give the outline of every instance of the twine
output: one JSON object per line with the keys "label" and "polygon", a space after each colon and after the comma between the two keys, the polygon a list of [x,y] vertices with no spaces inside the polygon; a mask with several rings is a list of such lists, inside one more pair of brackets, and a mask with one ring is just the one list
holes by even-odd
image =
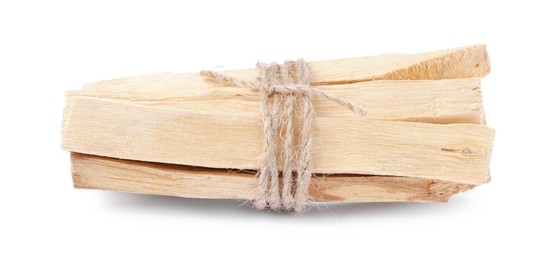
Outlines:
{"label": "twine", "polygon": [[[313,139],[312,132],[314,113],[312,97],[316,96],[327,99],[344,107],[361,116],[366,115],[362,104],[355,104],[341,98],[330,95],[319,89],[310,87],[310,77],[308,67],[302,59],[295,61],[286,61],[283,65],[258,63],[259,76],[252,82],[248,82],[212,71],[201,71],[200,74],[206,79],[218,82],[222,85],[244,87],[259,94],[264,136],[264,150],[260,167],[257,174],[258,178],[258,184],[255,198],[253,202],[254,207],[259,210],[268,208],[277,211],[293,211],[300,212],[305,210],[309,201],[309,187],[313,172],[313,163],[312,159]],[[294,141],[294,119],[297,114],[302,118],[302,124],[298,140],[298,154],[296,154]],[[278,167],[278,148],[282,148],[282,168],[281,173],[283,180],[280,184],[280,171]],[[296,111],[296,102],[299,106],[300,111]],[[293,169],[297,169],[294,177]]]}

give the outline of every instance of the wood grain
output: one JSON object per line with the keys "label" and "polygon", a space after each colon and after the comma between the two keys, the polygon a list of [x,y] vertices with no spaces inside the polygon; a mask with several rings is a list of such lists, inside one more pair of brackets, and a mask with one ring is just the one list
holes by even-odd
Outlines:
{"label": "wood grain", "polygon": [[[485,45],[472,46],[420,54],[398,54],[309,62],[312,85],[336,96],[364,104],[368,113],[366,117],[360,118],[330,102],[318,99],[313,100],[317,117],[313,134],[315,142],[314,166],[315,172],[310,192],[312,201],[447,201],[452,195],[490,181],[489,167],[494,131],[486,126],[479,79],[489,73],[490,65]],[[85,85],[82,90],[67,92],[62,131],[62,147],[72,153],[72,171],[75,187],[105,189],[128,192],[200,198],[223,198],[253,200],[257,180],[249,170],[258,168],[262,145],[262,128],[260,120],[258,95],[241,88],[220,85],[203,79],[198,73],[162,73],[95,82]],[[258,73],[255,69],[224,71],[226,75],[249,81],[254,80]]]}
{"label": "wood grain", "polygon": [[[68,151],[126,159],[218,168],[255,169],[259,164],[258,157],[263,151],[262,126],[258,114],[208,113],[178,109],[144,106],[132,102],[75,96],[70,98],[66,108],[66,119],[63,128],[62,147]],[[316,173],[341,173],[418,177],[470,184],[482,184],[489,179],[489,163],[494,131],[484,126],[469,124],[428,124],[408,122],[382,121],[356,117],[339,118],[331,117],[318,117],[314,131],[315,148],[314,167]]]}
{"label": "wood grain", "polygon": [[[75,187],[80,188],[110,190],[135,193],[173,196],[193,198],[224,199],[236,199],[251,200],[255,197],[256,183],[255,175],[249,173],[228,171],[226,170],[124,160],[82,154],[72,153],[72,174]],[[453,194],[473,188],[475,186],[415,178],[376,176],[358,176],[336,174],[332,175],[318,175],[313,178],[310,190],[311,201],[317,201],[330,202],[334,201],[351,202],[383,202],[406,201],[424,201],[445,202],[449,200]]]}
{"label": "wood grain", "polygon": [[[490,72],[490,64],[485,45],[476,45],[466,47],[416,54],[392,54],[321,61],[307,62],[311,73],[311,86],[340,84],[379,80],[431,80],[461,78],[482,78]],[[194,91],[219,86],[211,82],[206,81],[197,73],[161,73],[134,77],[127,77],[90,83],[84,86],[83,90],[99,90],[119,92],[141,92],[146,93]],[[248,81],[254,80],[259,73],[256,69],[245,69],[224,71],[227,75]],[[142,82],[138,86],[137,82]]]}
{"label": "wood grain", "polygon": [[[358,103],[363,103],[367,112],[366,118],[381,120],[406,121],[436,123],[462,123],[485,124],[484,113],[480,88],[480,79],[472,78],[468,79],[424,80],[374,81],[350,84],[319,86],[327,93]],[[257,94],[243,88],[235,87],[214,87],[198,90],[193,93],[186,91],[159,90],[154,93],[136,91],[135,88],[142,88],[144,83],[138,78],[134,88],[119,92],[100,90],[91,90],[71,91],[67,92],[68,98],[79,96],[124,100],[147,106],[176,108],[199,112],[216,113],[259,113],[259,98]],[[318,117],[357,117],[351,111],[347,110],[328,100],[314,99],[313,103]]]}

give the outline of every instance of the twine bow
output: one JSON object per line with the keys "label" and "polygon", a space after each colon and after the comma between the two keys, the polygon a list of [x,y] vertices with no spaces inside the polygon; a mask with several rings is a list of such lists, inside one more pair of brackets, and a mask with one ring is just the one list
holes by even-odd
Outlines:
{"label": "twine bow", "polygon": [[[314,113],[312,97],[316,96],[324,98],[343,106],[359,116],[364,116],[365,112],[362,104],[355,104],[341,98],[326,93],[319,89],[310,87],[310,77],[308,68],[305,62],[301,59],[296,61],[286,61],[283,65],[258,63],[259,76],[252,82],[245,81],[212,71],[201,71],[200,74],[206,79],[218,82],[222,85],[244,87],[259,94],[264,136],[264,150],[260,167],[257,174],[258,178],[258,185],[254,202],[254,207],[259,210],[267,208],[277,211],[281,210],[301,212],[305,209],[309,201],[309,187],[312,176],[312,149],[313,145],[312,128]],[[298,145],[298,153],[296,157],[295,148],[293,144],[293,125],[296,112],[301,114],[302,123]],[[277,162],[278,158],[276,148],[280,144],[275,141],[282,141],[283,151],[282,174],[283,178],[281,190],[279,177],[280,173]],[[295,111],[296,102],[300,102],[301,111]],[[280,138],[280,129],[285,132],[284,138]],[[296,169],[295,179],[292,170]]]}

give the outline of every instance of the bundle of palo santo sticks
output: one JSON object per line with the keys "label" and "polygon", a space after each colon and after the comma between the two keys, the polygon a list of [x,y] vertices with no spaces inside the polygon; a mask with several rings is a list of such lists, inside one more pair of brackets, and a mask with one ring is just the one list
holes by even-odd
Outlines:
{"label": "bundle of palo santo sticks", "polygon": [[[310,180],[307,193],[310,201],[379,202],[408,201],[448,201],[452,195],[490,181],[489,167],[494,131],[486,126],[479,79],[489,73],[489,61],[485,46],[479,45],[420,54],[395,54],[305,63],[311,74],[307,85],[337,97],[363,104],[366,115],[361,117],[321,97],[311,96],[315,116],[311,132],[314,145],[312,150]],[[261,115],[261,95],[246,88],[208,80],[199,73],[164,73],[96,82],[85,85],[82,90],[67,92],[62,129],[62,148],[71,152],[72,174],[74,187],[197,198],[256,200],[260,186],[260,155],[266,151],[264,124]],[[260,75],[256,68],[221,72],[243,82],[254,82]],[[284,165],[278,164],[279,179],[276,185],[283,182]],[[296,176],[301,166],[292,169],[294,190]],[[284,146],[276,145],[276,155],[283,154]],[[298,122],[304,119],[296,117],[293,121]],[[299,95],[289,91],[286,95]]]}

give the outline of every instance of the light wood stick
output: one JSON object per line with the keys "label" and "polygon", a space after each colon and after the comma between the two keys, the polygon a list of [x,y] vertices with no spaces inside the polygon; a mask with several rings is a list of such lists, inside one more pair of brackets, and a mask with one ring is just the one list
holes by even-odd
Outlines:
{"label": "light wood stick", "polygon": [[[460,78],[479,78],[488,74],[490,70],[488,54],[484,45],[477,45],[465,47],[419,54],[390,54],[375,56],[311,62],[307,63],[311,73],[311,86],[350,83],[377,80],[418,80],[431,79],[429,80]],[[219,85],[205,80],[197,73],[163,73],[134,77],[128,77],[91,83],[84,86],[84,90],[101,90],[127,93],[138,92],[155,94],[159,92],[186,93],[210,87],[215,87]],[[253,81],[259,73],[254,69],[246,69],[244,70],[233,70],[223,72],[227,75],[247,81]]]}
{"label": "light wood stick", "polygon": [[[462,123],[485,124],[480,86],[480,79],[465,79],[433,80],[379,81],[364,82],[351,84],[319,86],[327,93],[352,101],[363,103],[368,113],[366,117],[370,119],[437,123]],[[156,107],[167,107],[214,113],[259,113],[259,98],[257,94],[243,88],[233,87],[213,87],[197,91],[193,93],[183,93],[183,91],[160,90],[154,93],[147,93],[130,89],[120,92],[97,90],[68,91],[68,97],[81,96],[127,100],[140,104]],[[314,99],[314,104],[318,117],[356,117],[351,111],[341,108],[335,103],[324,100]],[[145,83],[138,76],[134,85],[140,89]],[[127,79],[131,82],[132,78]]]}
{"label": "light wood stick", "polygon": [[[72,174],[75,187],[82,188],[110,190],[135,193],[163,195],[196,198],[252,200],[255,196],[256,180],[253,174],[247,173],[230,172],[223,170],[156,163],[140,162],[72,153]],[[377,176],[355,176],[338,174],[326,176],[314,176],[310,190],[311,201],[377,202],[410,201],[426,201],[447,202],[453,194],[473,188],[474,186],[414,178]]]}
{"label": "light wood stick", "polygon": [[[144,106],[130,102],[78,96],[70,96],[66,107],[61,146],[68,151],[126,159],[218,168],[256,169],[259,165],[258,157],[262,152],[262,129],[258,114],[208,113],[171,108]],[[342,118],[328,117],[319,117],[314,131],[315,147],[314,165],[316,173],[345,173],[413,177],[424,178],[469,184],[482,184],[489,180],[488,168],[494,131],[484,126],[467,124],[449,124],[445,125],[387,121],[379,121],[367,118],[349,117]]]}

